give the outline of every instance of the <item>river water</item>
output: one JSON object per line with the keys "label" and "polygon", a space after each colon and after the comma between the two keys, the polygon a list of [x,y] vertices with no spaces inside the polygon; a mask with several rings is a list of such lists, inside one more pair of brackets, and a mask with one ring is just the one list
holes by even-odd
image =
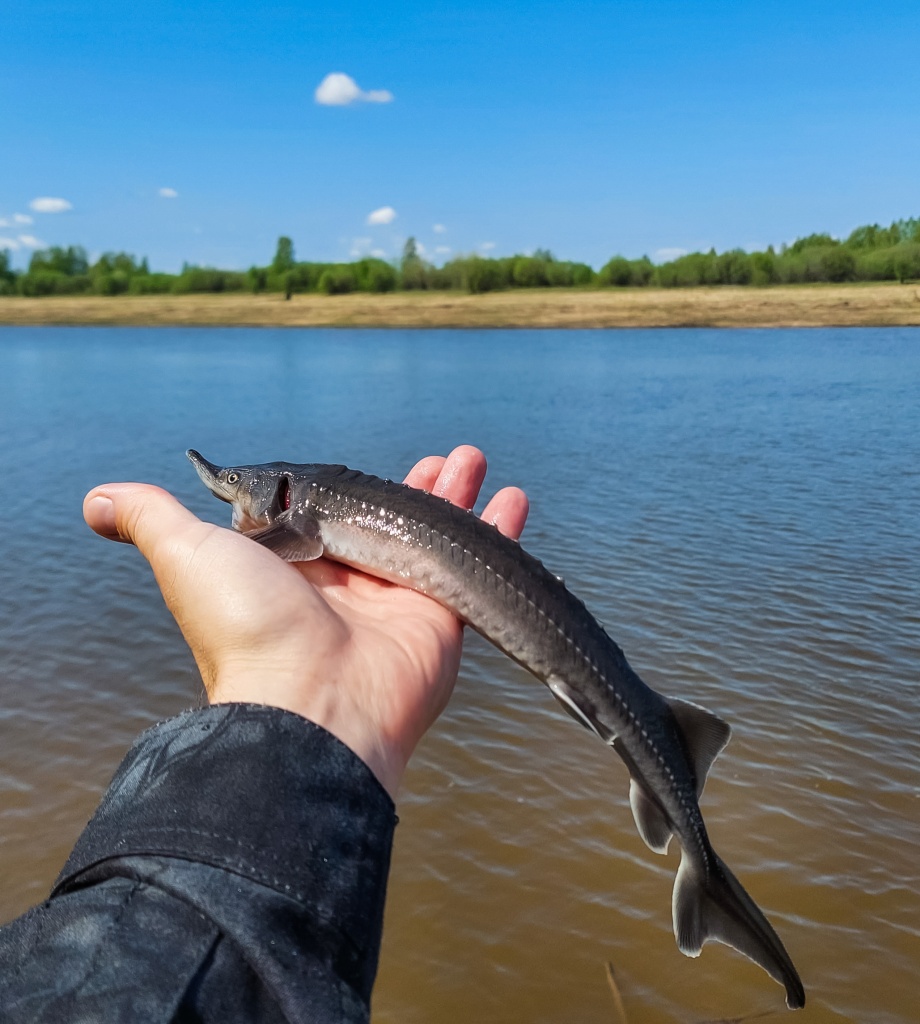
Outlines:
{"label": "river water", "polygon": [[[920,979],[920,330],[429,331],[116,329],[0,329],[0,477],[3,489],[0,541],[0,919],[7,920],[44,896],[129,742],[140,729],[201,700],[195,668],[137,552],[95,538],[81,522],[81,497],[95,482],[136,478],[165,485],[202,516],[225,523],[227,510],[207,496],[182,454],[191,445],[216,462],[329,461],[400,477],[418,457],[465,442],[480,445],[491,458],[488,485],[521,484],[534,506],[523,542],[585,600],[651,686],[711,707],[735,727],[732,741],[713,769],[702,805],[714,843],[773,921],[803,975],[809,1001],[800,1021],[916,1022]],[[670,893],[678,857],[655,857],[638,838],[628,809],[626,770],[606,748],[563,714],[544,687],[472,635],[454,701],[419,751],[404,783],[374,1015],[377,1022],[618,1021],[605,966],[612,963],[630,1022],[693,1022],[782,1011],[782,991],[758,968],[725,947],[709,945],[697,961],[680,956],[670,930]]]}

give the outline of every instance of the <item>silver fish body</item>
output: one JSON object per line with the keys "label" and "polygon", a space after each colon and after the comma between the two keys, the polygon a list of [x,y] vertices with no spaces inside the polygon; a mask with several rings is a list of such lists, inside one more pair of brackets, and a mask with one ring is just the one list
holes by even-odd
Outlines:
{"label": "silver fish body", "polygon": [[620,649],[576,596],[523,547],[471,513],[426,492],[338,466],[276,462],[257,466],[217,467],[192,450],[187,454],[210,492],[233,506],[233,525],[287,560],[302,561],[324,556],[431,596],[546,684],[569,713],[617,751],[630,771],[630,801],[639,833],[650,848],[664,854],[673,834],[683,850],[672,901],[674,931],[681,951],[695,957],[709,938],[727,943],[754,960],[785,987],[788,1007],[804,1006],[804,989],[790,957],[768,921],[712,848],[698,804],[709,768],[728,740],[731,731],[724,721],[692,703],[663,697],[640,680]]}

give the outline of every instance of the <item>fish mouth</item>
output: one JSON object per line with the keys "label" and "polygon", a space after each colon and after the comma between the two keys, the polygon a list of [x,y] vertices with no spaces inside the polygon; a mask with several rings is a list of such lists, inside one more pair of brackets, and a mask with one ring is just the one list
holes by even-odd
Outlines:
{"label": "fish mouth", "polygon": [[222,483],[219,478],[222,468],[208,461],[198,452],[190,448],[185,454],[192,463],[200,479],[214,496],[223,501],[233,504],[236,496],[229,486]]}

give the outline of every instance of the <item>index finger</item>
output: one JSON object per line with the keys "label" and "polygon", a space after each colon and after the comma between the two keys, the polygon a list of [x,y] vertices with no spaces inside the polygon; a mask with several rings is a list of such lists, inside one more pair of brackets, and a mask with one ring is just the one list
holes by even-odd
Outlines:
{"label": "index finger", "polygon": [[[441,495],[466,508],[471,508],[478,497],[486,470],[486,460],[481,451],[473,446],[458,446],[448,457],[430,456],[419,461],[406,477],[405,484]],[[522,533],[529,510],[529,502],[525,493],[518,487],[505,487],[493,496],[482,513],[483,520],[492,524],[507,536],[517,540]]]}
{"label": "index finger", "polygon": [[487,469],[486,459],[481,450],[471,445],[461,445],[454,449],[447,457],[429,456],[416,464],[404,480],[407,485],[428,491],[467,509],[472,508],[479,494]]}

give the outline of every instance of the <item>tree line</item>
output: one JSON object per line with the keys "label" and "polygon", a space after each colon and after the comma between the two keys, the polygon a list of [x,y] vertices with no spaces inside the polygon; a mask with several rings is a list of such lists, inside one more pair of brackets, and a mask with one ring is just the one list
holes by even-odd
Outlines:
{"label": "tree line", "polygon": [[646,256],[635,260],[616,255],[597,271],[587,264],[556,259],[547,249],[510,257],[458,256],[438,267],[423,258],[413,237],[407,240],[400,260],[391,262],[371,257],[340,263],[296,261],[292,239],[281,237],[270,265],[234,271],[185,264],[178,275],[151,271],[146,260],[124,253],[105,253],[92,264],[82,246],[54,247],[34,251],[26,271],[13,270],[9,251],[0,251],[0,295],[132,295],[234,292],[317,293],[330,295],[357,292],[383,293],[401,290],[459,290],[476,293],[517,288],[575,287],[628,288],[666,288],[729,285],[741,286],[858,281],[906,281],[920,278],[920,217],[896,221],[888,227],[870,225],[857,228],[843,241],[826,234],[813,234],[776,249],[750,252],[740,249],[689,253],[656,265]]}

